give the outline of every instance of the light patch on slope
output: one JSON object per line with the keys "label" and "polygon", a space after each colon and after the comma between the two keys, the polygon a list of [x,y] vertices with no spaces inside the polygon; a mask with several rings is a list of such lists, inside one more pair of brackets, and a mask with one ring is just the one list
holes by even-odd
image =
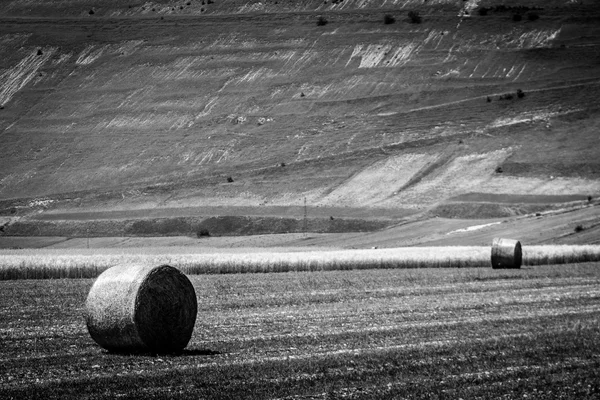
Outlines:
{"label": "light patch on slope", "polygon": [[142,40],[133,40],[111,45],[97,46],[92,44],[87,46],[79,55],[76,61],[76,65],[89,65],[105,54],[113,54],[127,56],[132,54],[141,46],[144,41]]}
{"label": "light patch on slope", "polygon": [[88,45],[79,55],[76,61],[76,65],[88,65],[100,57],[108,46],[104,46],[98,47],[98,49],[96,45]]}
{"label": "light patch on slope", "polygon": [[208,44],[207,48],[219,48],[223,49],[230,48],[252,48],[257,46],[257,41],[245,38],[238,33],[233,32],[226,34],[222,34],[209,45]]}
{"label": "light patch on slope", "polygon": [[144,42],[144,40],[132,40],[130,41],[126,41],[114,46],[111,51],[119,55],[128,56],[134,53]]}
{"label": "light patch on slope", "polygon": [[265,67],[261,67],[257,69],[253,68],[243,75],[239,77],[234,79],[233,84],[236,85],[244,83],[252,83],[258,80],[265,79],[270,79],[278,75],[270,69]]}
{"label": "light patch on slope", "polygon": [[104,121],[97,124],[96,127],[97,130],[108,129],[127,129],[136,130],[149,128],[158,129],[176,130],[193,125],[194,117],[184,114],[169,113],[165,114],[155,115],[152,113],[145,113],[137,115],[119,115],[113,118],[109,122]]}
{"label": "light patch on slope", "polygon": [[208,116],[216,104],[216,103],[219,98],[217,97],[212,97],[206,104],[204,108],[201,112],[197,114],[195,118],[197,119]]}
{"label": "light patch on slope", "polygon": [[466,228],[459,229],[452,231],[448,232],[447,235],[458,233],[467,232],[469,232],[483,229],[487,227],[497,225],[502,223],[501,220],[500,222],[496,222],[480,225],[470,226]]}
{"label": "light patch on slope", "polygon": [[419,47],[416,43],[410,43],[393,45],[391,44],[371,44],[365,47],[364,45],[360,44],[355,46],[349,60],[346,64],[347,67],[355,57],[360,57],[360,63],[358,68],[393,67],[404,65],[409,61],[412,54]]}
{"label": "light patch on slope", "polygon": [[500,176],[493,176],[491,179],[481,184],[476,190],[481,193],[499,193],[521,195],[519,194],[540,195],[594,194],[596,195],[600,194],[600,181],[580,178],[554,177],[549,176],[544,178]]}
{"label": "light patch on slope", "polygon": [[243,5],[238,9],[237,13],[248,13],[262,11],[265,9],[265,5],[261,2],[256,2],[258,3],[247,3]]}
{"label": "light patch on slope", "polygon": [[515,40],[516,45],[520,48],[526,49],[529,48],[534,48],[547,47],[549,43],[555,39],[556,39],[561,30],[560,28],[556,30],[535,30],[522,34],[519,38]]}
{"label": "light patch on slope", "polygon": [[467,0],[469,1],[464,2],[463,6],[459,12],[458,16],[461,17],[467,17],[471,15],[475,9],[479,6],[480,0]]}
{"label": "light patch on slope", "polygon": [[523,123],[542,121],[548,122],[552,118],[559,115],[564,115],[576,112],[582,109],[572,109],[574,110],[560,111],[556,111],[554,112],[546,110],[537,111],[533,111],[521,113],[513,117],[509,117],[499,118],[492,122],[489,126],[490,128],[494,128],[513,125]]}
{"label": "light patch on slope", "polygon": [[385,207],[401,206],[411,208],[421,208],[425,206],[434,204],[442,200],[472,191],[479,191],[479,186],[489,181],[494,174],[495,168],[513,153],[511,147],[491,152],[471,154],[454,158],[445,165],[438,168],[410,187],[378,205]]}
{"label": "light patch on slope", "polygon": [[480,38],[474,35],[470,43],[465,44],[467,48],[501,49],[522,49],[543,48],[548,46],[561,32],[561,28],[557,29],[533,29],[529,31],[523,32],[523,28],[513,28],[509,33],[491,35]]}
{"label": "light patch on slope", "polygon": [[189,156],[188,160],[198,165],[203,165],[211,163],[220,163],[221,161],[225,161],[231,158],[231,155],[234,150],[236,145],[238,141],[234,139],[225,144],[217,147],[212,147],[204,151],[197,153],[193,158]]}
{"label": "light patch on slope", "polygon": [[69,60],[72,56],[71,52],[66,54],[61,54],[58,59],[52,61],[52,64],[55,66],[62,64]]}
{"label": "light patch on slope", "polygon": [[437,157],[434,155],[422,154],[408,154],[404,155],[391,157],[385,160],[378,162],[355,175],[348,181],[337,188],[321,200],[320,204],[327,205],[368,206],[392,196],[399,188],[408,183],[413,176],[429,163],[430,163]]}
{"label": "light patch on slope", "polygon": [[6,104],[15,94],[36,77],[38,71],[49,59],[56,51],[56,48],[44,48],[41,55],[38,55],[38,49],[34,50],[27,56],[21,60],[18,64],[4,72],[0,77],[0,105]]}

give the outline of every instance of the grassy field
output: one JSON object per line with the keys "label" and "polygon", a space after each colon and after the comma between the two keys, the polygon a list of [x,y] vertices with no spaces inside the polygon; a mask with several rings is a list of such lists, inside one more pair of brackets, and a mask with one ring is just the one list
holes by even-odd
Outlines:
{"label": "grassy field", "polygon": [[[385,249],[299,251],[299,249],[283,249],[276,252],[257,249],[242,249],[232,250],[180,247],[117,249],[48,249],[0,250],[0,280],[25,279],[94,278],[111,266],[127,263],[141,263],[149,265],[169,264],[189,274],[215,274],[319,271],[370,269],[447,268],[490,267],[491,248],[487,246],[442,246],[436,247],[412,247]],[[600,261],[600,245],[555,245],[551,246],[524,246],[523,265],[537,265]]]}
{"label": "grassy field", "polygon": [[192,340],[182,355],[109,354],[94,343],[87,332],[83,317],[83,304],[93,280],[85,279],[0,281],[0,366],[0,394],[2,398],[200,398],[223,399],[246,398],[263,399],[398,398],[600,398],[600,264],[592,263],[553,266],[537,266],[507,271],[478,268],[418,269],[392,269],[191,276],[199,300],[199,313]]}

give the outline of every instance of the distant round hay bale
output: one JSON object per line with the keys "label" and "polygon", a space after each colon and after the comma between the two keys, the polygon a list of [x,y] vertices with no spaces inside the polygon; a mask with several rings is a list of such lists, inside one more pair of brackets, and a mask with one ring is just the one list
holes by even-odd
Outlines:
{"label": "distant round hay bale", "polygon": [[522,250],[520,242],[512,239],[494,238],[492,244],[491,257],[492,269],[520,269],[522,262]]}
{"label": "distant round hay bale", "polygon": [[92,338],[102,347],[112,352],[144,352],[167,353],[181,351],[186,347],[192,335],[197,313],[197,302],[195,290],[188,278],[177,269],[167,265],[151,266],[129,264],[115,266],[103,272],[97,279],[90,290],[85,305],[87,327]]}

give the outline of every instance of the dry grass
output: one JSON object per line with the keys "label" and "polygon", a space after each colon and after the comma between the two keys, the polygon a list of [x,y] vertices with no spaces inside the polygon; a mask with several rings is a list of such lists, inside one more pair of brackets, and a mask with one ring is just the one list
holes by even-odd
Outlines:
{"label": "dry grass", "polygon": [[[235,253],[216,250],[209,252],[205,249],[176,248],[98,249],[85,249],[53,250],[49,249],[7,250],[0,251],[0,280],[21,279],[86,278],[95,278],[105,270],[117,264],[134,263],[149,265],[169,264],[188,274],[264,273],[269,272],[345,270],[364,269],[445,268],[490,267],[490,246],[449,246],[444,247],[413,247],[386,249],[315,251],[300,252],[296,251],[265,252],[254,249],[242,249]],[[600,261],[600,245],[577,246],[571,245],[552,245],[548,246],[523,246],[523,265],[540,265]]]}

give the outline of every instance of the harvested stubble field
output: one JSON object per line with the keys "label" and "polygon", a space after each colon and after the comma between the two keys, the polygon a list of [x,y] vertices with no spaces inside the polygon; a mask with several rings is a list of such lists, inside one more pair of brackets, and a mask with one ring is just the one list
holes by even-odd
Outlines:
{"label": "harvested stubble field", "polygon": [[0,393],[3,398],[245,398],[323,399],[328,398],[516,398],[600,398],[600,264],[593,263],[552,266],[539,266],[507,271],[473,268],[336,271],[191,276],[199,302],[199,315],[190,344],[182,355],[108,354],[90,339],[83,320],[83,304],[93,280],[87,279],[0,281],[1,318]]}

